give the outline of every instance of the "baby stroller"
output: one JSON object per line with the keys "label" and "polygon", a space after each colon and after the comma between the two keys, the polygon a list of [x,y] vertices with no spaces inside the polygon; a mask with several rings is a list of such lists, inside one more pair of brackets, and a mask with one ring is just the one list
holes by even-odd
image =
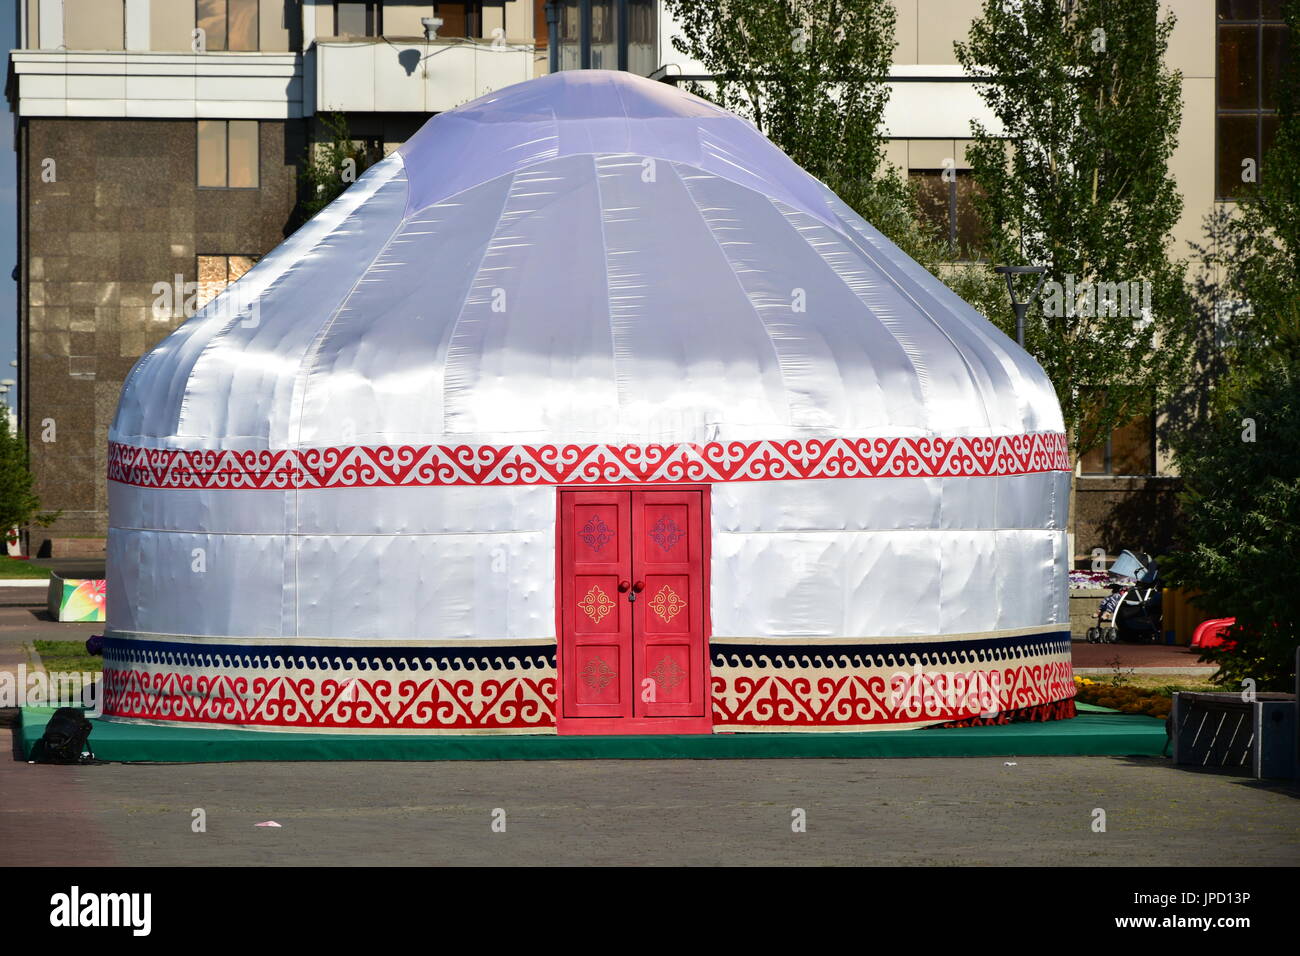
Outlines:
{"label": "baby stroller", "polygon": [[1089,643],[1144,642],[1158,643],[1162,635],[1162,598],[1158,567],[1153,559],[1145,553],[1124,550],[1109,569],[1111,595],[1102,602],[1097,613],[1098,625],[1088,629],[1086,638]]}

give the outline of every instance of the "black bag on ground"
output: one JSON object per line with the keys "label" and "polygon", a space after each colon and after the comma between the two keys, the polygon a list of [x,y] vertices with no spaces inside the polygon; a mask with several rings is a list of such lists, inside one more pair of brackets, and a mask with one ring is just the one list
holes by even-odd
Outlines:
{"label": "black bag on ground", "polygon": [[[44,733],[34,749],[33,757],[38,763],[73,764],[81,762],[83,752],[89,752],[88,739],[93,726],[81,710],[73,707],[65,707],[57,710],[46,725]],[[93,759],[92,753],[87,759]]]}

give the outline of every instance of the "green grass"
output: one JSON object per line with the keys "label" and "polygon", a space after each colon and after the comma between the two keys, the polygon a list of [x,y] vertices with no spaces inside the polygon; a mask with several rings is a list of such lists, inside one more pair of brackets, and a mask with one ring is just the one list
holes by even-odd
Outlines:
{"label": "green grass", "polygon": [[102,656],[93,656],[86,653],[84,641],[61,641],[39,640],[34,642],[34,646],[47,672],[102,672],[103,660]]}
{"label": "green grass", "polygon": [[1143,675],[1136,673],[1131,675],[1125,674],[1119,682],[1115,683],[1111,675],[1096,674],[1082,675],[1102,686],[1113,686],[1135,689],[1170,697],[1175,692],[1219,692],[1232,689],[1212,683],[1208,678],[1192,677],[1181,677],[1175,674]]}
{"label": "green grass", "polygon": [[26,560],[18,560],[7,556],[0,556],[0,580],[19,578],[37,578],[48,579],[50,575],[50,569],[33,564]]}

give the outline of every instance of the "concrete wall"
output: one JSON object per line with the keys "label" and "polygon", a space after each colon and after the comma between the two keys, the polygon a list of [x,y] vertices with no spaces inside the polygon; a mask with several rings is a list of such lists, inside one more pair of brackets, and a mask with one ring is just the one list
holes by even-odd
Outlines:
{"label": "concrete wall", "polygon": [[966,38],[971,23],[978,15],[981,5],[977,0],[916,0],[916,46],[917,64],[957,64],[952,44]]}
{"label": "concrete wall", "polygon": [[64,0],[64,45],[71,50],[124,50],[125,25],[123,0]]}
{"label": "concrete wall", "polygon": [[388,37],[424,37],[424,29],[420,19],[434,16],[434,5],[430,3],[412,2],[412,0],[386,0],[383,13],[384,34]]}
{"label": "concrete wall", "polygon": [[1075,559],[1088,557],[1095,548],[1101,548],[1113,557],[1123,549],[1142,550],[1158,555],[1172,549],[1178,516],[1177,496],[1180,484],[1179,479],[1167,477],[1133,478],[1080,477],[1076,480]]}
{"label": "concrete wall", "polygon": [[316,37],[322,37],[334,36],[334,19],[333,4],[314,0],[304,0],[315,4]]}
{"label": "concrete wall", "polygon": [[155,0],[150,5],[150,21],[151,49],[159,51],[189,51],[192,47],[192,32],[196,25],[194,4],[188,3],[162,2]]}
{"label": "concrete wall", "polygon": [[259,14],[260,50],[274,52],[285,52],[294,48],[290,40],[301,35],[301,13],[297,0],[261,0]]}
{"label": "concrete wall", "polygon": [[[23,426],[29,437],[36,488],[44,508],[65,513],[50,529],[33,529],[30,545],[35,552],[51,537],[106,534],[106,438],[122,382],[137,358],[171,331],[183,318],[159,320],[153,316],[154,284],[180,274],[186,282],[196,281],[198,253],[266,253],[281,241],[297,196],[294,166],[304,146],[299,122],[263,121],[260,133],[261,188],[254,190],[199,190],[196,185],[196,128],[190,121],[32,119],[26,123],[19,160],[27,195],[28,280],[23,296],[25,341],[23,377],[27,387]],[[56,182],[42,182],[43,159],[55,159]]]}
{"label": "concrete wall", "polygon": [[1178,20],[1170,39],[1167,64],[1182,73],[1183,112],[1177,145],[1168,164],[1185,204],[1181,217],[1173,233],[1174,243],[1173,254],[1178,257],[1190,256],[1189,241],[1203,241],[1203,218],[1214,210],[1215,202],[1215,125],[1216,93],[1215,0],[1178,0],[1173,8]]}
{"label": "concrete wall", "polygon": [[[509,0],[504,6],[506,37],[513,42],[532,43],[535,38],[535,5],[533,0]],[[542,13],[542,33],[545,33],[544,13]]]}

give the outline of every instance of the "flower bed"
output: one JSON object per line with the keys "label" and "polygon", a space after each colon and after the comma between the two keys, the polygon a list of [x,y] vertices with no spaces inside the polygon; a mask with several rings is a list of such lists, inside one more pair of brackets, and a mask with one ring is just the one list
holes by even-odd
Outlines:
{"label": "flower bed", "polygon": [[1076,688],[1076,701],[1114,709],[1126,714],[1141,714],[1160,719],[1167,718],[1172,708],[1172,697],[1162,691],[1139,688],[1095,681],[1085,677],[1076,676],[1074,680]]}
{"label": "flower bed", "polygon": [[1109,583],[1109,576],[1107,571],[1100,571],[1074,570],[1069,572],[1069,588],[1073,590],[1084,589],[1105,588]]}

